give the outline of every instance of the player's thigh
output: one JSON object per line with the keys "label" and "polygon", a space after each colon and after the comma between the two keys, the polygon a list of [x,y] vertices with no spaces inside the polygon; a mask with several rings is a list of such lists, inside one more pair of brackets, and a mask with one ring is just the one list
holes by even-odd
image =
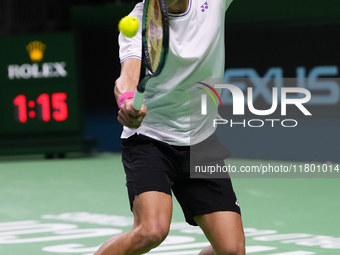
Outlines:
{"label": "player's thigh", "polygon": [[227,211],[221,211],[208,214],[195,216],[194,219],[201,228],[212,245],[217,254],[236,254],[241,255],[245,254],[245,241],[242,222],[241,215],[235,212]]}
{"label": "player's thigh", "polygon": [[165,238],[169,231],[171,221],[172,213],[172,198],[170,195],[163,192],[153,191],[147,191],[149,192],[144,192],[136,196],[133,202],[134,224],[134,228],[137,228],[143,232],[147,235],[154,235],[159,238]]}

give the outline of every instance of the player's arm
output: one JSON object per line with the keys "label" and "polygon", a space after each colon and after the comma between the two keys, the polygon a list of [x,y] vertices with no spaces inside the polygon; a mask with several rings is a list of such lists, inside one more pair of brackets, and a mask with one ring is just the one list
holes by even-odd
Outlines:
{"label": "player's arm", "polygon": [[[120,77],[116,80],[114,90],[117,103],[121,95],[122,95],[126,92],[134,92],[139,82],[140,73],[141,67],[141,60],[135,58],[131,58],[124,61],[121,66],[121,72]],[[126,99],[124,103],[122,104],[118,113],[118,120],[121,124],[130,128],[138,128],[140,125],[145,115],[146,115],[147,109],[145,105],[143,105],[140,111],[136,111],[132,106],[132,98],[130,99]]]}

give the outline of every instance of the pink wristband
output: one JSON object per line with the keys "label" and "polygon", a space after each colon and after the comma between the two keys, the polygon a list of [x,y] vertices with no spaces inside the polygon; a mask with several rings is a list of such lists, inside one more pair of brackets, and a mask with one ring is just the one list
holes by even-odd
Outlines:
{"label": "pink wristband", "polygon": [[119,97],[118,102],[118,106],[119,108],[122,107],[120,106],[124,104],[125,100],[130,99],[134,97],[134,92],[126,92],[124,93]]}

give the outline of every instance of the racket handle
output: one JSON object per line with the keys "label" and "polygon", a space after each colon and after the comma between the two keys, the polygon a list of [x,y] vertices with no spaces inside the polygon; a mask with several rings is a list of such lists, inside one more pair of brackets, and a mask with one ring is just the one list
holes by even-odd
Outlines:
{"label": "racket handle", "polygon": [[136,88],[133,99],[133,108],[138,111],[141,109],[143,103],[144,95],[145,93],[138,92],[137,88]]}

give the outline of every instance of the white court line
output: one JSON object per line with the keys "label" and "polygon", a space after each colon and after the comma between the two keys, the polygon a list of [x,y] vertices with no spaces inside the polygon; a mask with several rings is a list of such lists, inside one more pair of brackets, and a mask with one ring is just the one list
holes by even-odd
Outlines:
{"label": "white court line", "polygon": [[246,246],[246,251],[247,255],[249,253],[254,253],[266,251],[274,250],[278,249],[276,247],[262,246],[257,245],[255,246]]}
{"label": "white court line", "polygon": [[196,255],[200,252],[202,251],[200,250],[190,250],[188,251],[181,251],[169,252],[153,253],[149,253],[147,254],[158,255]]}
{"label": "white court line", "polygon": [[201,243],[196,243],[186,244],[176,245],[160,246],[152,250],[151,252],[165,251],[169,250],[173,250],[188,249],[193,248],[206,247],[210,245],[210,243],[208,242],[199,242]]}
{"label": "white court line", "polygon": [[[158,255],[197,255],[201,250],[178,251],[174,252],[166,252],[156,253],[152,252],[154,251],[169,250],[189,248],[201,247],[205,247],[209,245],[211,243],[205,242],[204,243],[200,243],[190,244],[192,246],[186,245],[177,245],[166,247],[160,247],[153,250],[153,251],[149,253],[147,254]],[[247,246],[246,249],[246,253],[254,253],[266,251],[274,250],[278,249],[276,247],[262,246]],[[288,254],[291,255],[306,255],[304,254]],[[161,248],[167,248],[165,249],[159,249]],[[178,247],[182,246],[181,247],[181,248]]]}
{"label": "white court line", "polygon": [[294,251],[292,252],[287,252],[281,253],[269,254],[272,255],[312,255],[317,253],[305,251]]}

